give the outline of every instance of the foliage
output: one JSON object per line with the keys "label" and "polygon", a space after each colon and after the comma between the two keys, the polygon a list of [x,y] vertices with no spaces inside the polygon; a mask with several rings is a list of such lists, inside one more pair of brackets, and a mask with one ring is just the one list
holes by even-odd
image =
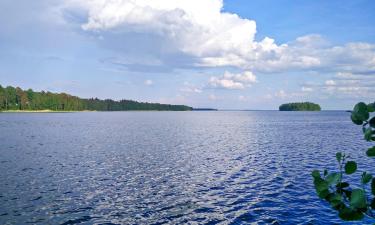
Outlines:
{"label": "foliage", "polygon": [[299,103],[290,103],[282,104],[279,108],[280,111],[320,111],[321,109],[321,107],[317,104],[309,102],[303,102]]}
{"label": "foliage", "polygon": [[[349,161],[349,156],[344,153],[339,152],[335,154],[338,163],[339,171],[330,173],[326,170],[321,174],[318,170],[314,170],[312,174],[316,191],[319,197],[327,201],[331,205],[333,209],[337,210],[340,218],[347,221],[356,220],[362,220],[365,216],[370,217],[375,219],[375,179],[369,172],[363,172],[361,176],[361,184],[356,187],[344,181],[344,175],[354,174],[357,170],[357,163],[354,161]],[[375,141],[375,117],[370,118],[370,113],[375,111],[375,103],[366,105],[365,103],[361,102],[356,104],[351,114],[351,119],[354,124],[361,125],[364,135],[364,139],[367,141]],[[375,157],[375,146],[368,149],[366,153],[368,157]]]}
{"label": "foliage", "polygon": [[96,98],[84,99],[64,93],[56,94],[58,93],[44,92],[35,92],[31,89],[23,90],[20,88],[15,88],[10,86],[3,88],[0,84],[0,111],[5,110],[43,110],[66,111],[80,111],[85,110],[108,111],[142,110],[157,110],[180,111],[185,111],[192,110],[192,108],[184,105],[173,105],[153,103],[145,103],[128,100],[124,100],[116,101],[108,99],[106,100],[101,100]]}

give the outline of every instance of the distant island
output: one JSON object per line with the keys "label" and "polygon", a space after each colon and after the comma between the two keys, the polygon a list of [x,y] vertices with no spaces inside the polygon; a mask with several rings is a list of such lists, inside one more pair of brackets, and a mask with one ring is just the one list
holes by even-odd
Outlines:
{"label": "distant island", "polygon": [[280,106],[279,107],[279,111],[321,111],[321,109],[320,105],[314,103],[308,102],[302,102],[300,103],[289,103],[283,104]]}
{"label": "distant island", "polygon": [[183,105],[176,105],[140,102],[129,100],[123,100],[117,101],[109,99],[103,100],[96,98],[84,99],[64,93],[54,93],[42,91],[40,92],[36,92],[31,89],[23,90],[18,87],[7,86],[5,88],[0,85],[0,111],[128,111],[132,110],[167,111],[190,111],[194,108]]}

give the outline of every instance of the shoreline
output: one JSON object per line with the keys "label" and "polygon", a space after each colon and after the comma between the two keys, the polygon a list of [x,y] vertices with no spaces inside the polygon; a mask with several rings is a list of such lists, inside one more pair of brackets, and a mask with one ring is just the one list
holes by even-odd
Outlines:
{"label": "shoreline", "polygon": [[5,111],[0,111],[0,113],[66,113],[83,112],[96,112],[94,111],[60,111],[56,110],[58,111],[52,110],[3,110]]}
{"label": "shoreline", "polygon": [[71,111],[51,110],[5,110],[1,111],[0,109],[0,114],[3,113],[69,113],[90,112],[221,112],[244,112],[255,111],[259,111],[290,112],[320,112],[335,111],[339,111],[352,112],[349,110],[331,110],[311,111],[297,111],[299,110],[294,111],[290,111],[270,110],[243,110],[233,109],[235,110],[229,109],[225,109],[221,110],[189,110],[185,111],[163,110],[133,110],[113,111],[103,111],[91,110]]}
{"label": "shoreline", "polygon": [[195,110],[110,110],[106,111],[96,110],[74,110],[70,111],[54,110],[0,110],[0,114],[3,113],[70,113],[89,112],[190,112]]}

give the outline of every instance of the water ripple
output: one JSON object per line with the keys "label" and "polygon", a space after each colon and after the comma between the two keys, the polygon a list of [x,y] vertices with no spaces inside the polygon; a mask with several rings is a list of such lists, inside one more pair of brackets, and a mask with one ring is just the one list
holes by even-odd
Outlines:
{"label": "water ripple", "polygon": [[[315,195],[309,171],[318,168],[335,169],[334,153],[339,150],[349,152],[353,159],[361,157],[366,146],[357,127],[352,125],[345,112],[193,112],[116,112],[110,113],[41,114],[0,114],[0,144],[0,181],[0,224],[194,224],[337,224],[341,222],[332,210]],[[370,170],[371,161],[366,161],[362,169]]]}

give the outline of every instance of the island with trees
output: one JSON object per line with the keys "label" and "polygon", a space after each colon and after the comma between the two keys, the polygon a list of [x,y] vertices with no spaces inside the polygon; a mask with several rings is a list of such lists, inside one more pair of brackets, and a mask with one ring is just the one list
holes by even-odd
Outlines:
{"label": "island with trees", "polygon": [[168,111],[190,111],[194,108],[183,105],[176,105],[153,103],[147,103],[128,100],[123,100],[117,101],[109,99],[103,100],[96,98],[84,99],[64,93],[55,93],[42,91],[40,92],[33,91],[32,89],[24,90],[18,87],[9,86],[5,87],[0,86],[0,111],[75,111],[118,111],[141,110]]}
{"label": "island with trees", "polygon": [[321,111],[321,109],[320,105],[314,103],[308,102],[301,102],[299,103],[289,103],[283,104],[280,106],[279,107],[279,111]]}

